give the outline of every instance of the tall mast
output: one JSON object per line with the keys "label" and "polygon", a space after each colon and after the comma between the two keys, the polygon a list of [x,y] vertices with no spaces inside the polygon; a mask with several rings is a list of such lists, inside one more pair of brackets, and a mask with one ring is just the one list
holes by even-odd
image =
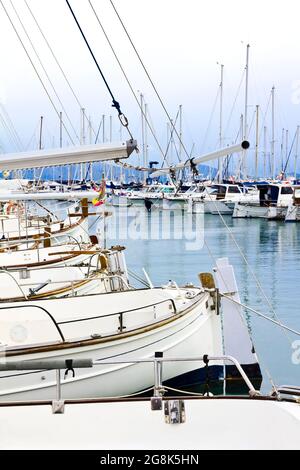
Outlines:
{"label": "tall mast", "polygon": [[[148,107],[146,103],[145,104],[145,136],[144,134],[145,140],[145,157],[144,166],[147,167],[148,167],[148,160],[149,162],[148,153],[148,129],[147,123],[148,117]],[[146,172],[145,174],[144,172],[144,182],[146,182],[147,176]]]}
{"label": "tall mast", "polygon": [[[102,118],[102,141],[104,144],[105,140],[105,116],[103,113]],[[103,172],[106,179],[106,163],[105,161],[103,165],[102,169],[103,167]]]}
{"label": "tall mast", "polygon": [[280,151],[281,167],[282,172],[284,168],[283,158],[284,150],[283,152],[284,144],[285,134],[285,130],[283,127],[282,132],[281,142]]}
{"label": "tall mast", "polygon": [[[92,143],[93,138],[92,137],[92,123],[91,116],[89,116],[88,121],[88,125],[89,141],[90,146]],[[90,179],[92,182],[93,178],[93,162],[90,162],[89,166],[90,170]]]}
{"label": "tall mast", "polygon": [[[38,147],[40,151],[42,148],[42,141],[43,125],[43,116],[41,116],[40,119],[39,136],[39,143]],[[33,173],[33,179],[36,180],[36,168],[34,168]]]}
{"label": "tall mast", "polygon": [[[243,160],[244,154],[244,152],[243,151],[240,155],[239,153],[239,161],[237,175],[238,180],[242,179],[241,178],[241,172]],[[241,114],[240,119],[240,133],[239,137],[242,139],[243,139],[244,131],[244,118],[243,114]]]}
{"label": "tall mast", "polygon": [[255,155],[255,178],[257,181],[258,177],[258,160],[259,142],[259,105],[256,105],[256,136]]}
{"label": "tall mast", "polygon": [[[142,154],[143,166],[145,166],[145,157],[146,159],[145,152],[145,120],[144,101],[144,97],[142,93],[140,95],[141,119],[141,125],[142,143]],[[145,177],[146,175],[144,173],[144,184],[145,182]]]}
{"label": "tall mast", "polygon": [[273,85],[271,95],[272,93],[272,131],[271,150],[271,175],[272,179],[275,179],[275,88]]}
{"label": "tall mast", "polygon": [[297,178],[297,163],[298,155],[299,137],[300,127],[298,124],[296,132],[296,148],[295,152],[294,169],[294,176],[296,180]]}
{"label": "tall mast", "polygon": [[182,105],[179,105],[179,140],[180,138],[179,146],[179,159],[181,162],[182,158],[182,139],[183,135],[182,130]]}
{"label": "tall mast", "polygon": [[62,148],[63,144],[62,146],[63,135],[62,137],[63,131],[63,125],[62,112],[59,113],[60,127],[59,140],[60,144],[60,148]]}
{"label": "tall mast", "polygon": [[173,119],[171,119],[170,126],[170,161],[172,165],[174,154],[174,143],[173,136],[174,124]]}
{"label": "tall mast", "polygon": [[286,157],[286,165],[287,167],[288,159],[288,146],[289,136],[289,132],[290,131],[286,130],[286,149],[285,153]]}
{"label": "tall mast", "polygon": [[43,116],[41,116],[40,119],[40,123],[39,138],[39,150],[43,149],[42,148],[42,140],[43,124]]}
{"label": "tall mast", "polygon": [[[110,124],[109,129],[110,132],[109,133],[110,137],[109,138],[111,144],[112,140],[112,117],[110,114],[109,121]],[[110,180],[113,181],[113,164],[111,161],[110,166]]]}
{"label": "tall mast", "polygon": [[[223,131],[222,127],[223,119],[223,82],[224,70],[224,66],[222,63],[220,66],[221,70],[220,91],[220,107],[219,128],[219,147],[222,148],[223,142],[223,137],[222,133]],[[222,182],[223,174],[223,158],[218,159],[218,180],[220,184]]]}
{"label": "tall mast", "polygon": [[264,169],[263,170],[263,175],[265,179],[266,177],[266,165],[267,147],[267,128],[268,127],[264,126],[264,144],[263,161],[263,165]]}
{"label": "tall mast", "polygon": [[[244,120],[244,133],[243,140],[247,140],[248,136],[248,98],[249,76],[249,52],[250,46],[251,45],[247,44],[246,53],[246,63],[245,70],[246,74],[245,85],[245,99]],[[243,153],[243,170],[244,176],[247,176],[247,166],[246,159],[247,153],[246,149]]]}
{"label": "tall mast", "polygon": [[[80,144],[83,145],[85,144],[85,109],[81,107],[81,111],[80,115],[81,119],[80,130]],[[82,182],[85,176],[85,164],[80,164],[80,179]]]}

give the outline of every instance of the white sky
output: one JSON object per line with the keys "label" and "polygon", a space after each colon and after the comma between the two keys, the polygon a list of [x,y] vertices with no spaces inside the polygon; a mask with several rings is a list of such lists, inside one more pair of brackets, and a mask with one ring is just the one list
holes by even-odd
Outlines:
{"label": "white sky", "polygon": [[[249,121],[251,122],[256,103],[265,111],[272,85],[276,86],[276,137],[279,150],[282,127],[290,130],[290,143],[300,120],[300,98],[292,87],[300,88],[300,34],[299,29],[300,7],[296,0],[277,1],[207,0],[115,0],[115,4],[171,115],[175,117],[179,104],[183,104],[184,122],[184,139],[188,150],[195,142],[195,153],[215,149],[218,136],[218,108],[214,116],[205,142],[204,138],[219,85],[219,61],[225,65],[224,89],[224,114],[225,144],[235,139],[239,124],[239,116],[243,111],[243,85],[229,125],[228,120],[245,64],[246,43],[250,43]],[[0,4],[0,58],[1,64],[0,97],[25,145],[29,142],[40,116],[44,115],[45,125],[44,146],[53,145],[53,136],[58,143],[58,125],[56,116]],[[102,114],[114,114],[109,97],[64,0],[27,0],[81,102],[93,119],[94,127],[98,125]],[[140,140],[140,114],[129,89],[115,61],[87,0],[70,0],[72,5],[109,83],[124,112],[128,116],[133,133]],[[135,90],[144,93],[158,137],[165,147],[167,120],[125,36],[108,0],[91,0],[97,11]],[[32,20],[23,0],[12,0],[20,15],[62,101],[79,133],[79,109]],[[9,11],[17,28],[28,43],[14,14],[9,0],[2,0]],[[6,150],[14,150],[9,143],[0,122],[0,139]],[[150,140],[150,147],[153,157],[157,151],[154,143]],[[265,120],[270,134],[271,124],[269,112]],[[118,124],[114,119],[114,139],[118,136]],[[29,48],[31,56],[40,71],[37,59]],[[47,86],[56,103],[51,87]]]}

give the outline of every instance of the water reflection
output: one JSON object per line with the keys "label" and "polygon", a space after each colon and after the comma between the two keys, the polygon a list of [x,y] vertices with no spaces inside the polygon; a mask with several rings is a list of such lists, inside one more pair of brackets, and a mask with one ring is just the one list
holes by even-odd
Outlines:
{"label": "water reflection", "polygon": [[[187,239],[175,234],[179,226],[182,233],[191,220],[186,213],[174,212],[170,218],[170,226],[161,225],[162,215],[158,218],[145,211],[148,231],[157,233],[157,224],[160,224],[159,236],[153,239],[151,237],[116,240],[127,246],[127,259],[129,268],[141,274],[144,267],[154,284],[162,284],[172,279],[181,284],[188,282],[199,283],[197,273],[204,271],[211,271],[214,264],[214,259],[221,257],[228,257],[234,266],[241,296],[242,302],[271,315],[270,309],[256,282],[227,230],[218,216],[195,214],[192,219],[192,230],[200,230],[203,243],[194,250],[187,250]],[[300,330],[300,317],[298,295],[300,272],[300,223],[288,224],[260,219],[234,219],[226,217],[226,222],[248,262],[258,279],[280,319],[293,328]],[[299,383],[300,367],[292,363],[292,341],[296,339],[295,335],[283,333],[281,329],[266,322],[247,312],[246,319],[255,341],[257,352],[276,382]],[[115,217],[109,223],[117,225],[131,223],[136,224],[136,215],[132,214],[130,219]],[[115,243],[116,239],[108,239],[107,243]],[[165,236],[169,229],[172,236]]]}

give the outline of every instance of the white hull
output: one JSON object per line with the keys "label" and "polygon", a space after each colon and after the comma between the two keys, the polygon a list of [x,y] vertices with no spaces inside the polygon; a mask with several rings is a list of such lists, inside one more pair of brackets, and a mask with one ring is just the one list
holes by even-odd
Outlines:
{"label": "white hull", "polygon": [[204,204],[204,211],[205,213],[209,213],[215,215],[221,214],[224,215],[230,215],[233,213],[233,209],[224,202],[222,201],[205,201]]}
{"label": "white hull", "polygon": [[216,200],[208,201],[201,200],[199,201],[190,199],[188,205],[188,211],[189,213],[216,214],[231,215],[233,211],[230,207],[225,204],[225,202]]}
{"label": "white hull", "polygon": [[233,214],[233,218],[262,218],[271,220],[272,219],[279,219],[284,220],[287,209],[286,207],[266,206],[255,205],[247,204],[236,203],[234,207]]}
{"label": "white hull", "polygon": [[[112,358],[117,359],[134,358],[138,355],[142,358],[152,358],[155,351],[162,351],[168,356],[200,356],[204,354],[222,354],[221,318],[210,307],[212,300],[209,294],[201,294],[197,302],[186,302],[186,309],[190,304],[190,309],[177,316],[170,314],[169,299],[172,294],[169,290],[155,289],[154,296],[158,299],[165,299],[166,303],[150,309],[142,306],[147,304],[147,297],[153,297],[151,290],[144,290],[139,293],[139,302],[134,292],[127,292],[90,297],[89,305],[91,310],[86,314],[87,318],[95,315],[95,305],[101,305],[101,298],[106,305],[109,297],[125,308],[134,300],[136,310],[140,301],[140,310],[124,316],[124,325],[123,334],[113,332],[118,329],[119,315],[95,320],[80,321],[76,323],[62,324],[57,317],[58,324],[66,338],[82,337],[90,338],[90,342],[71,343],[62,349],[59,346],[37,352],[33,349],[23,349],[21,356],[15,354],[13,347],[5,359],[9,360],[59,359],[82,358],[103,359]],[[76,372],[76,378],[63,381],[62,392],[64,397],[116,396],[133,393],[147,388],[153,385],[153,366],[148,364],[119,364],[97,366],[96,369],[81,369]],[[53,398],[55,394],[55,371],[13,374],[0,373],[0,399],[36,399]],[[204,366],[203,364],[187,363],[170,363],[164,366],[163,379],[168,379]],[[56,308],[62,310],[67,307],[75,312],[80,311],[83,298],[56,300]],[[8,310],[10,315],[5,326],[8,335],[17,318]],[[55,308],[50,309],[53,300],[34,303],[49,309],[55,318]],[[70,317],[70,311],[60,315],[63,321]],[[93,340],[90,335],[102,333],[102,338]],[[47,337],[49,342],[50,336],[50,320],[43,318],[49,322]],[[41,335],[41,325],[37,324],[36,334]],[[52,334],[54,339],[56,330],[52,324]],[[107,314],[110,310],[104,306],[103,313]],[[29,326],[33,328],[34,322],[32,318]],[[33,335],[29,340],[34,343]]]}

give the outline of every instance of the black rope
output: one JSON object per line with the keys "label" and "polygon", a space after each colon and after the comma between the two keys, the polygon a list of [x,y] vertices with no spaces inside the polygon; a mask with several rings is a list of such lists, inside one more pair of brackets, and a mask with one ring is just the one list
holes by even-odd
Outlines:
{"label": "black rope", "polygon": [[109,93],[112,99],[112,107],[113,107],[117,110],[120,121],[123,126],[126,127],[129,133],[131,138],[133,138],[128,128],[128,120],[126,116],[122,113],[119,102],[116,100],[108,83],[101,69],[95,56],[85,35],[82,29],[72,8],[68,0],[66,0],[66,2],[74,19],[79,30],[93,59],[100,74]]}

